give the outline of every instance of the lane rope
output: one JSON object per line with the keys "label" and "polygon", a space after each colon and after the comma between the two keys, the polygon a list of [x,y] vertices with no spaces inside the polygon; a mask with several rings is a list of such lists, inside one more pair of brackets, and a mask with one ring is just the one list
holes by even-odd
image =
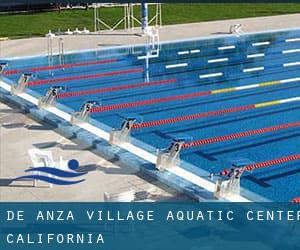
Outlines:
{"label": "lane rope", "polygon": [[225,88],[215,90],[211,90],[180,95],[151,99],[132,102],[114,104],[98,107],[93,108],[91,112],[95,113],[100,112],[113,111],[111,110],[119,109],[132,108],[140,106],[149,105],[165,102],[168,102],[178,100],[182,100],[199,97],[206,96],[231,92],[257,88],[270,86],[278,84],[283,84],[293,82],[300,81],[300,77],[298,78],[294,78],[265,82],[261,83],[242,86],[237,87]]}
{"label": "lane rope", "polygon": [[92,113],[102,112],[109,111],[117,109],[131,108],[139,106],[149,105],[163,102],[167,102],[176,100],[181,99],[192,98],[209,95],[211,93],[208,91],[206,92],[200,92],[182,95],[176,96],[165,97],[153,99],[138,101],[134,102],[122,103],[96,107],[91,110]]}
{"label": "lane rope", "polygon": [[197,140],[189,142],[183,144],[182,147],[184,149],[192,147],[196,147],[208,144],[211,144],[219,142],[232,140],[244,137],[252,136],[267,133],[273,132],[300,126],[300,121],[295,121],[297,122],[294,122],[267,127],[258,129],[241,132],[220,136],[204,139]]}
{"label": "lane rope", "polygon": [[61,65],[47,66],[35,67],[31,68],[15,69],[7,70],[2,73],[5,75],[11,75],[24,72],[36,72],[50,70],[62,69],[78,67],[85,66],[95,65],[106,64],[110,63],[117,62],[117,59],[105,59],[107,60],[89,61],[77,63],[73,63]]}
{"label": "lane rope", "polygon": [[238,112],[248,110],[255,108],[255,105],[246,105],[244,106],[236,107],[225,109],[213,111],[203,112],[205,113],[199,113],[188,115],[175,117],[171,118],[156,120],[145,122],[134,124],[133,123],[132,129],[138,129],[163,125],[180,122],[184,121],[197,119],[206,117],[222,115],[223,114]]}
{"label": "lane rope", "polygon": [[285,99],[259,103],[236,107],[219,110],[205,112],[203,113],[199,113],[188,115],[169,118],[138,123],[132,125],[132,129],[140,129],[150,127],[159,126],[174,123],[180,122],[197,119],[207,117],[216,116],[231,113],[243,111],[250,110],[257,108],[261,108],[271,106],[277,105],[285,103],[289,103],[297,101],[300,101],[300,96],[296,97]]}
{"label": "lane rope", "polygon": [[32,81],[28,83],[29,86],[33,86],[47,84],[52,83],[63,82],[67,81],[78,80],[87,79],[104,77],[109,76],[119,75],[126,74],[143,72],[143,69],[141,68],[136,68],[134,69],[122,70],[107,72],[95,74],[83,75],[74,76],[57,78],[52,79],[48,79],[42,80]]}
{"label": "lane rope", "polygon": [[299,197],[292,199],[291,202],[294,203],[300,203],[300,197]]}
{"label": "lane rope", "polygon": [[300,159],[300,154],[295,154],[297,155],[292,155],[276,159],[274,159],[262,162],[249,165],[243,167],[241,168],[245,171],[252,171],[256,169],[265,168],[273,165],[277,165],[292,161],[295,161]]}
{"label": "lane rope", "polygon": [[[280,158],[269,160],[261,162],[248,165],[241,167],[238,168],[239,172],[241,173],[245,171],[252,171],[258,169],[264,168],[276,165],[279,165],[288,162],[293,161],[300,160],[300,154],[294,154],[296,155],[291,155]],[[229,174],[231,172],[227,169],[225,169],[219,173],[221,177],[222,176],[225,176]]]}
{"label": "lane rope", "polygon": [[78,97],[78,96],[89,95],[100,93],[111,92],[121,90],[136,88],[145,87],[149,86],[167,84],[176,83],[176,79],[166,79],[168,80],[163,80],[146,82],[134,84],[125,85],[121,86],[110,87],[104,88],[91,89],[79,91],[69,92],[62,93],[57,96],[59,98]]}

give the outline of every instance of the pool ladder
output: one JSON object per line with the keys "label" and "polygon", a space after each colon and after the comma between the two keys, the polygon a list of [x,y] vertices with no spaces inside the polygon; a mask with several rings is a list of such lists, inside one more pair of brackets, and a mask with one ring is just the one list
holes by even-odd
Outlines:
{"label": "pool ladder", "polygon": [[[64,42],[63,38],[59,38],[58,49],[59,47],[59,63],[60,65],[64,65]],[[63,69],[64,71],[64,68]]]}
{"label": "pool ladder", "polygon": [[[47,46],[48,60],[48,64],[49,68],[52,66],[53,66],[53,38],[52,36],[48,36],[47,42]],[[53,73],[53,71],[49,69],[49,76],[50,75],[54,74]]]}
{"label": "pool ladder", "polygon": [[[53,47],[53,36],[48,36],[47,45],[48,61],[48,65],[50,69],[49,70],[49,75],[53,75],[53,71],[51,68],[54,64]],[[63,38],[59,38],[58,43],[58,57],[59,63],[60,65],[64,65],[65,61],[64,58],[64,42]],[[64,71],[64,68],[63,69]]]}

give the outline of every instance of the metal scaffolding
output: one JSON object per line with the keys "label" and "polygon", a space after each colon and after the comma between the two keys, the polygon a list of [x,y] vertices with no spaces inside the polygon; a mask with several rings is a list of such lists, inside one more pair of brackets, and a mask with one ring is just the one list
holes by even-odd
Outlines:
{"label": "metal scaffolding", "polygon": [[[141,6],[141,4],[135,3],[117,4],[97,3],[93,3],[94,13],[94,32],[98,32],[102,30],[114,30],[123,27],[124,30],[128,30],[138,28],[142,25],[141,15],[137,16],[134,12],[134,6]],[[106,8],[113,8],[115,7],[123,7],[123,15],[116,23],[111,25],[107,23],[101,15],[101,9]],[[155,5],[155,14],[149,18],[148,24],[158,27],[162,27],[162,10],[161,3],[154,3],[148,5]]]}

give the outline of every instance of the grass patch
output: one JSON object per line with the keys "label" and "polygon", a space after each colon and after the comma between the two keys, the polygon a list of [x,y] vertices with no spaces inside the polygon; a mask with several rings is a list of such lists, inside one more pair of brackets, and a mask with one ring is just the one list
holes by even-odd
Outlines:
{"label": "grass patch", "polygon": [[[186,23],[239,18],[277,15],[295,13],[300,13],[300,4],[162,4],[163,25],[172,24]],[[15,38],[35,36],[42,36],[50,30],[55,31],[79,28],[80,29],[87,28],[93,31],[93,9],[85,10],[74,9],[74,10],[57,11],[36,13],[32,14],[0,15],[0,37],[6,37]],[[110,25],[114,24],[123,16],[123,8],[118,7],[116,8],[105,8],[101,9],[101,17]],[[150,8],[150,15],[154,14],[154,9],[152,5]],[[139,7],[135,7],[135,13],[139,16]]]}

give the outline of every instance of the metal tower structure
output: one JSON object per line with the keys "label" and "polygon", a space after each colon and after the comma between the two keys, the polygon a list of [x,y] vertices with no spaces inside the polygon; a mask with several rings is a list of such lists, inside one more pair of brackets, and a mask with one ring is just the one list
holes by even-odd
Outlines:
{"label": "metal tower structure", "polygon": [[[113,4],[102,3],[93,3],[94,13],[94,32],[98,32],[102,30],[114,30],[119,28],[123,28],[125,30],[135,29],[140,27],[144,31],[148,25],[152,25],[158,27],[162,27],[162,8],[160,3],[155,3],[151,4],[145,3],[140,4],[140,3]],[[123,7],[123,15],[115,24],[111,25],[108,24],[101,15],[101,11],[105,8],[112,8],[114,7]],[[155,13],[153,16],[149,16],[148,11],[148,5],[155,5]],[[141,15],[139,16],[135,15],[134,10],[134,6],[141,6]]]}

